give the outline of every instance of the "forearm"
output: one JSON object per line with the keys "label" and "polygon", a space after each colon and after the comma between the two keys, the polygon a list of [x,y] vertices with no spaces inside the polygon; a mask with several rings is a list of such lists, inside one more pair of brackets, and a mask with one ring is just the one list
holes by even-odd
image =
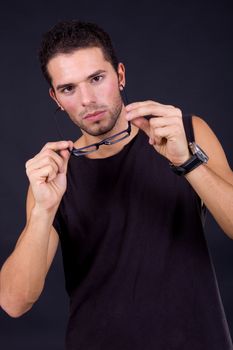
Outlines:
{"label": "forearm", "polygon": [[30,218],[18,242],[14,251],[4,264],[1,271],[1,307],[12,316],[15,317],[19,316],[30,309],[33,304],[38,298],[43,288],[47,270],[47,258],[50,233],[54,216],[54,213],[48,213],[42,212],[34,208],[31,213]]}
{"label": "forearm", "polygon": [[233,185],[220,177],[206,165],[201,165],[186,175],[186,178],[203,201],[210,212],[223,230],[229,237],[233,239]]}

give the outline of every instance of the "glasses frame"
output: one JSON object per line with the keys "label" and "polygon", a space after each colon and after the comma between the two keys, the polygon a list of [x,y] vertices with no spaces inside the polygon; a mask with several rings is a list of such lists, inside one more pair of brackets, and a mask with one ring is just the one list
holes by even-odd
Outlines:
{"label": "glasses frame", "polygon": [[[74,148],[70,151],[73,156],[82,156],[95,152],[99,149],[100,146],[105,145],[112,145],[117,143],[130,136],[131,130],[131,124],[128,120],[128,125],[127,129],[126,129],[111,136],[106,138],[99,142],[91,144],[87,146],[79,148]],[[118,136],[123,135],[124,133],[125,135],[116,140],[113,140]],[[91,150],[87,150],[90,148],[92,148],[95,147],[95,149]]]}

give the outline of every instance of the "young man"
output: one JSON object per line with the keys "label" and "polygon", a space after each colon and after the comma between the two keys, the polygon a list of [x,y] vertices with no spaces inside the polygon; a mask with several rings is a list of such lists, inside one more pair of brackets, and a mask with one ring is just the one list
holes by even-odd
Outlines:
{"label": "young man", "polygon": [[61,109],[66,112],[74,123],[81,128],[82,136],[74,143],[70,141],[52,142],[45,145],[37,155],[26,163],[26,169],[30,184],[27,201],[27,223],[12,254],[5,263],[1,272],[1,306],[13,317],[17,317],[29,310],[39,297],[60,239],[63,256],[67,291],[70,298],[70,315],[66,338],[67,349],[170,349],[209,349],[224,350],[231,349],[231,341],[206,243],[204,238],[202,220],[206,206],[226,234],[233,238],[233,176],[220,143],[206,123],[199,117],[183,117],[180,109],[153,101],[138,102],[125,106],[122,101],[121,93],[125,85],[125,66],[118,62],[108,35],[94,24],[72,21],[58,24],[44,36],[40,52],[41,69],[50,85],[50,95]]}

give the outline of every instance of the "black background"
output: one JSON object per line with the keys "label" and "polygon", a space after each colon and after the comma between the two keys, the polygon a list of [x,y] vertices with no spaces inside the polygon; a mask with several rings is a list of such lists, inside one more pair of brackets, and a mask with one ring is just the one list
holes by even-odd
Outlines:
{"label": "black background", "polygon": [[[152,99],[162,103],[179,106],[184,112],[192,112],[203,117],[216,133],[224,148],[231,166],[233,158],[232,140],[233,112],[233,16],[232,1],[142,1],[138,2],[114,1],[51,1],[9,1],[0,4],[0,100],[0,144],[1,148],[0,195],[0,267],[10,254],[25,222],[25,198],[28,185],[24,165],[46,142],[58,139],[53,117],[55,106],[48,96],[48,87],[41,74],[37,57],[37,52],[42,34],[58,21],[68,19],[77,19],[96,22],[104,28],[111,35],[120,60],[125,63],[127,75],[127,91],[130,102]],[[29,313],[17,319],[12,319],[0,309],[0,344],[2,350],[29,349],[59,350],[63,348],[64,337],[68,311],[68,300],[65,292],[60,250],[48,275],[45,288],[40,299]],[[215,267],[224,306],[230,329],[233,335],[233,242],[224,235],[212,218],[208,216],[206,227],[206,234]],[[78,131],[71,128],[68,121],[60,120],[65,134],[74,138],[79,135]]]}

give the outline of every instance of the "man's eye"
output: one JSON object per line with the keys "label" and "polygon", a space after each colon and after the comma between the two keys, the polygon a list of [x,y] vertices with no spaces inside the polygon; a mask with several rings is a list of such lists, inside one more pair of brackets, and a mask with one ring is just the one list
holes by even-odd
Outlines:
{"label": "man's eye", "polygon": [[97,82],[101,81],[103,79],[103,75],[99,75],[95,76],[92,80],[94,83]]}
{"label": "man's eye", "polygon": [[64,93],[68,93],[72,91],[73,90],[73,86],[67,86],[63,88],[62,91]]}

